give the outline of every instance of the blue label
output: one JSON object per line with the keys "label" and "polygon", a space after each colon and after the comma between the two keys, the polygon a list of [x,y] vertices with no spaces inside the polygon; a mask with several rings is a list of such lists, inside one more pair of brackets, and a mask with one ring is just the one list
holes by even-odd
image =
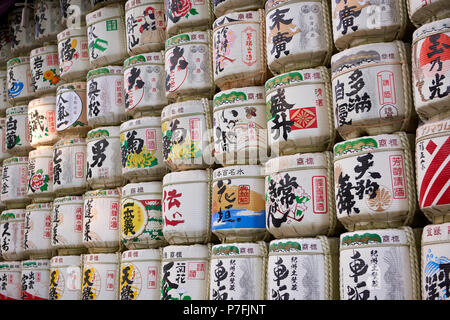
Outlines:
{"label": "blue label", "polygon": [[220,212],[213,213],[212,220],[212,230],[225,229],[257,228],[264,229],[266,228],[265,219],[266,219],[265,210],[258,212],[251,211],[246,209],[232,209],[228,210],[223,210]]}

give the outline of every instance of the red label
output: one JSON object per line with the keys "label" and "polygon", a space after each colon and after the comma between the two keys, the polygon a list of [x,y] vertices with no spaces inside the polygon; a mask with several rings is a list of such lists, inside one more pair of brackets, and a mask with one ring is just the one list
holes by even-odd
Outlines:
{"label": "red label", "polygon": [[199,141],[201,140],[201,136],[200,119],[198,118],[192,118],[190,119],[189,120],[189,125],[191,141]]}
{"label": "red label", "polygon": [[389,71],[380,71],[382,72],[378,72],[377,76],[378,88],[379,97],[379,101],[381,105],[388,104],[396,104],[395,89],[394,76],[393,72]]}
{"label": "red label", "polygon": [[326,177],[324,176],[313,176],[312,178],[313,194],[313,212],[316,214],[326,214],[327,212],[327,184]]}
{"label": "red label", "polygon": [[157,267],[148,267],[148,276],[147,285],[147,289],[155,289],[157,288],[156,283],[157,279],[158,269]]}
{"label": "red label", "polygon": [[147,129],[146,132],[146,149],[152,151],[157,150],[156,135],[156,130],[154,129]]}
{"label": "red label", "polygon": [[51,233],[51,217],[49,213],[47,216],[46,214],[44,225],[44,230],[43,237],[47,239],[50,239]]}
{"label": "red label", "polygon": [[250,202],[250,186],[248,185],[239,185],[238,194],[238,204],[249,204]]}
{"label": "red label", "polygon": [[109,228],[111,230],[117,230],[118,228],[118,218],[119,206],[119,202],[114,201],[114,202],[111,203],[110,215]]}
{"label": "red label", "polygon": [[106,286],[105,290],[108,291],[114,291],[114,286],[115,272],[111,270],[108,270],[106,273]]}
{"label": "red label", "polygon": [[188,265],[188,279],[191,280],[205,280],[205,263],[203,262],[189,262]]}
{"label": "red label", "polygon": [[75,222],[74,231],[78,233],[81,233],[82,231],[82,226],[83,208],[81,207],[77,207],[75,213]]}
{"label": "red label", "polygon": [[56,127],[55,112],[53,111],[47,111],[46,115],[47,119],[48,132],[51,133],[57,132],[56,131]]}
{"label": "red label", "polygon": [[406,199],[407,195],[406,194],[406,188],[405,183],[404,174],[403,155],[391,155],[389,157],[391,177],[393,196],[394,199]]}
{"label": "red label", "polygon": [[75,178],[84,178],[85,175],[84,170],[84,162],[85,164],[84,153],[82,152],[76,152],[75,155]]}
{"label": "red label", "polygon": [[242,62],[248,65],[249,66],[251,66],[256,63],[256,59],[257,57],[255,53],[256,42],[255,44],[255,42],[257,38],[257,34],[256,30],[249,26],[241,32],[241,36],[242,42],[241,46],[242,50]]}
{"label": "red label", "polygon": [[294,109],[289,111],[290,119],[292,121],[295,123],[291,126],[291,130],[297,130],[304,129],[317,128],[318,127],[317,123],[317,119],[316,108],[314,107],[308,107],[304,108]]}

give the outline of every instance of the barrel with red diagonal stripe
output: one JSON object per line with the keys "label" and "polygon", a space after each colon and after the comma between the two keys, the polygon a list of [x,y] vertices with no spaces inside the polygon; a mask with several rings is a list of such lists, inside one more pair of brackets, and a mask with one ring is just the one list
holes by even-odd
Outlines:
{"label": "barrel with red diagonal stripe", "polygon": [[420,207],[430,221],[434,223],[441,223],[450,221],[450,119],[446,119],[440,121],[428,123],[421,126],[417,129],[416,138],[416,162],[418,199]]}

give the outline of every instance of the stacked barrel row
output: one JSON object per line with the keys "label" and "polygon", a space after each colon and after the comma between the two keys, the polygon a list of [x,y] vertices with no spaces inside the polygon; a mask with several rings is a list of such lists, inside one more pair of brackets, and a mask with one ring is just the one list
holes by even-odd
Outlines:
{"label": "stacked barrel row", "polygon": [[[437,74],[430,98],[443,99],[431,105],[436,117],[424,117],[430,105],[414,108],[409,67],[410,49],[402,41],[406,25],[406,4],[400,0],[388,4],[332,3],[330,22],[328,2],[268,1],[264,11],[262,1],[168,2],[134,0],[101,8],[95,3],[86,17],[87,29],[70,27],[58,35],[59,72],[39,70],[41,59],[54,64],[54,51],[40,48],[31,51],[32,84],[39,97],[28,103],[31,139],[36,131],[35,153],[27,160],[5,160],[7,183],[11,164],[22,161],[34,172],[21,180],[34,183],[29,197],[35,202],[53,201],[53,205],[33,204],[25,209],[28,219],[39,217],[27,212],[52,211],[42,228],[44,238],[52,238],[51,247],[31,249],[29,238],[31,228],[24,227],[25,251],[32,258],[50,258],[57,265],[83,264],[83,290],[74,290],[85,299],[151,299],[138,294],[132,284],[143,285],[135,264],[123,264],[133,258],[163,262],[161,273],[154,264],[148,273],[148,285],[161,283],[160,299],[265,299],[373,299],[420,299],[417,241],[420,235],[409,227],[421,226],[419,206],[432,223],[448,222],[448,180],[442,156],[433,162],[421,153],[422,170],[438,168],[417,181],[437,184],[433,191],[426,187],[417,195],[430,198],[417,205],[414,166],[415,109],[426,125],[422,129],[421,149],[445,152],[446,122],[434,122],[446,113],[445,75]],[[434,265],[448,256],[448,243],[435,253],[432,249],[433,241],[446,242],[447,225],[435,225],[424,232],[422,246],[428,245],[426,260]],[[433,26],[430,47],[441,55],[430,63],[440,69],[448,46],[438,47],[435,30],[447,30],[445,21],[439,27]],[[442,278],[438,267],[422,286],[423,298],[447,297],[436,292],[428,283]],[[54,98],[46,96],[53,89],[39,89],[62,79]],[[53,127],[62,139],[49,148],[55,141],[44,133]],[[5,201],[9,210],[30,200],[20,196],[18,201]],[[54,281],[50,281],[50,298],[59,298]],[[306,290],[300,285],[299,278],[312,280]],[[56,113],[52,115],[45,107],[53,102]],[[53,191],[43,186],[53,177]],[[401,285],[393,285],[390,276],[400,278]],[[42,263],[35,261],[23,261],[24,267]],[[75,228],[68,230],[59,229],[64,222]],[[442,180],[429,176],[442,171]],[[9,84],[10,102],[15,82]],[[308,259],[307,251],[321,257]],[[6,210],[5,220],[16,215]],[[61,233],[76,236],[67,241]],[[81,66],[79,73],[74,74],[73,66]],[[41,72],[47,81],[39,85]],[[87,249],[94,254],[78,256]],[[433,144],[425,140],[432,133]],[[38,164],[34,157],[47,161]],[[118,277],[119,260],[123,265]],[[332,55],[334,47],[342,51]],[[327,69],[331,59],[331,75]]]}

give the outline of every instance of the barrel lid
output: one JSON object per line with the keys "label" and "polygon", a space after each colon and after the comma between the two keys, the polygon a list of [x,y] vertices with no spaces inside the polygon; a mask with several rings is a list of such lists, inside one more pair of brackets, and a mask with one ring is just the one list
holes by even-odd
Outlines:
{"label": "barrel lid", "polygon": [[376,43],[361,45],[344,50],[335,54],[331,58],[331,72],[332,76],[336,75],[349,69],[365,67],[372,65],[385,64],[390,64],[405,63],[401,59],[398,44],[402,42],[397,40],[392,42]]}
{"label": "barrel lid", "polygon": [[28,110],[28,106],[26,105],[15,105],[17,106],[13,106],[6,109],[6,116],[8,117],[14,115],[27,115]]}
{"label": "barrel lid", "polygon": [[150,52],[132,56],[124,60],[123,67],[123,69],[141,64],[149,64],[147,63],[155,64],[164,65],[163,54],[160,52]]}
{"label": "barrel lid", "polygon": [[91,70],[88,72],[86,77],[87,81],[97,77],[111,75],[123,76],[123,67],[121,66],[106,66],[104,67],[103,67]]}
{"label": "barrel lid", "polygon": [[68,28],[64,30],[57,34],[57,41],[60,42],[67,39],[67,38],[74,37],[86,37],[87,39],[87,28],[82,26],[75,28]]}
{"label": "barrel lid", "polygon": [[263,167],[258,165],[234,165],[216,169],[213,172],[213,179],[216,180],[231,178],[250,178],[259,177],[263,178]]}
{"label": "barrel lid", "polygon": [[40,55],[52,53],[58,53],[58,47],[55,45],[49,45],[47,46],[39,47],[32,50],[31,50],[30,54],[30,58],[32,58],[37,55]]}
{"label": "barrel lid", "polygon": [[176,35],[171,37],[167,39],[165,45],[166,51],[176,46],[187,44],[194,42],[196,43],[200,42],[204,42],[206,45],[209,41],[210,36],[209,36],[208,32],[204,31],[195,31],[193,32],[189,32]]}
{"label": "barrel lid", "polygon": [[20,272],[22,267],[22,261],[1,261],[0,264],[0,273],[8,271],[16,272]]}
{"label": "barrel lid", "polygon": [[44,157],[53,157],[53,146],[40,146],[40,147],[29,152],[29,159],[33,158]]}
{"label": "barrel lid", "polygon": [[63,91],[69,91],[82,90],[86,90],[87,86],[86,82],[84,81],[78,81],[80,82],[75,82],[63,84],[57,87],[57,91],[56,89],[57,94],[59,94]]}
{"label": "barrel lid", "polygon": [[124,19],[122,18],[124,11],[123,13],[123,9],[122,4],[112,4],[106,6],[87,14],[86,17],[86,22],[87,26],[89,26],[98,22],[108,19],[115,18],[119,18]]}
{"label": "barrel lid", "polygon": [[336,160],[346,155],[351,154],[357,155],[375,151],[376,150],[392,150],[402,148],[401,138],[399,134],[381,134],[383,135],[370,136],[366,136],[348,140],[335,144],[334,149],[334,159]]}
{"label": "barrel lid", "polygon": [[5,159],[3,162],[3,167],[5,167],[7,165],[14,165],[18,164],[23,165],[23,164],[27,165],[28,163],[28,157],[12,157]]}
{"label": "barrel lid", "polygon": [[53,201],[53,205],[72,204],[83,204],[83,196],[76,196],[68,195],[70,196],[59,197],[54,199]]}
{"label": "barrel lid", "polygon": [[281,156],[271,159],[266,162],[264,170],[266,175],[271,175],[277,173],[281,171],[286,171],[291,170],[293,171],[311,168],[327,168],[327,157],[331,156],[331,152],[321,152],[319,153],[299,153],[292,155]]}
{"label": "barrel lid", "polygon": [[81,256],[77,255],[72,255],[74,256],[55,256],[50,259],[50,264],[51,268],[54,268],[66,266],[80,266],[81,264]]}
{"label": "barrel lid", "polygon": [[320,254],[324,253],[323,251],[322,244],[320,240],[316,238],[291,238],[287,239],[277,239],[270,242],[268,250],[270,255],[276,255],[280,253],[315,253]]}
{"label": "barrel lid", "polygon": [[161,254],[159,249],[142,249],[138,250],[128,250],[123,252],[122,255],[122,262],[134,261],[147,260],[156,260],[160,261],[161,259]]}
{"label": "barrel lid", "polygon": [[425,24],[418,28],[413,32],[412,42],[414,43],[423,38],[433,34],[440,33],[445,33],[450,31],[450,18],[445,18],[447,19],[443,19],[435,21]]}
{"label": "barrel lid", "polygon": [[[173,118],[181,117],[183,116],[187,116],[191,114],[205,114],[205,105],[207,105],[207,99],[202,99],[200,100],[191,100],[173,103],[166,106],[162,109],[161,116],[161,122],[169,121]],[[208,104],[209,106],[209,101]]]}
{"label": "barrel lid", "polygon": [[112,197],[120,197],[120,193],[118,189],[101,189],[97,190],[93,190],[85,192],[84,197],[87,198],[93,198]]}
{"label": "barrel lid", "polygon": [[222,91],[214,95],[213,104],[214,108],[218,108],[224,106],[248,105],[253,104],[259,104],[264,105],[266,104],[265,97],[265,91],[264,86],[253,86],[251,87],[235,88],[227,90]]}
{"label": "barrel lid", "polygon": [[243,256],[265,256],[266,252],[264,251],[259,243],[229,243],[225,244],[212,245],[212,258],[221,257],[236,257],[240,255]]}
{"label": "barrel lid", "polygon": [[22,56],[18,57],[12,58],[7,61],[7,68],[10,68],[17,65],[26,64],[29,66],[30,60],[30,56]]}
{"label": "barrel lid", "polygon": [[450,222],[446,222],[448,223],[438,224],[431,224],[424,227],[422,234],[422,245],[424,245],[428,243],[441,242],[450,242]]}
{"label": "barrel lid", "polygon": [[132,129],[157,127],[157,128],[161,129],[161,118],[159,117],[143,117],[141,118],[133,119],[123,122],[120,126],[120,132],[124,132]]}
{"label": "barrel lid", "polygon": [[16,220],[23,220],[25,216],[25,209],[9,209],[1,212],[0,217],[0,222],[3,222],[8,221],[8,222]]}
{"label": "barrel lid", "polygon": [[43,269],[41,268],[49,269],[50,264],[50,260],[48,259],[39,259],[35,260],[26,260],[22,261],[22,269]]}
{"label": "barrel lid", "polygon": [[224,15],[218,18],[214,21],[213,26],[214,32],[216,28],[223,27],[231,24],[235,24],[237,22],[260,23],[260,19],[259,12],[257,11],[246,11],[242,12],[232,12]]}
{"label": "barrel lid", "polygon": [[207,171],[205,170],[187,170],[189,171],[171,172],[167,174],[163,177],[163,186],[174,184],[190,182],[195,183],[199,183],[208,182],[209,180],[209,176]]}
{"label": "barrel lid", "polygon": [[170,245],[163,248],[163,255],[162,260],[173,259],[208,259],[209,255],[209,247],[206,245],[195,244],[193,245]]}
{"label": "barrel lid", "polygon": [[84,138],[69,138],[65,139],[61,139],[54,144],[53,148],[55,149],[64,147],[77,146],[86,146],[86,139]]}
{"label": "barrel lid", "polygon": [[267,0],[265,6],[265,10],[266,12],[278,6],[280,6],[284,4],[288,4],[293,2],[289,0]]}
{"label": "barrel lid", "polygon": [[341,250],[344,250],[346,247],[353,246],[363,247],[369,245],[373,246],[374,245],[404,245],[408,244],[406,232],[401,229],[374,229],[370,230],[363,230],[352,232],[342,233],[340,236],[340,244]]}
{"label": "barrel lid", "polygon": [[54,95],[48,95],[44,96],[31,100],[28,105],[28,109],[40,106],[47,105],[56,105],[56,96]]}
{"label": "barrel lid", "polygon": [[27,212],[32,211],[47,211],[52,209],[52,203],[50,202],[48,203],[33,203],[29,205],[26,206],[26,210]]}
{"label": "barrel lid", "polygon": [[432,135],[439,134],[443,134],[450,135],[450,118],[446,119],[440,121],[430,122],[419,125],[416,131],[416,141],[420,140],[422,138]]}
{"label": "barrel lid", "polygon": [[162,193],[162,182],[158,181],[150,181],[152,182],[130,183],[122,187],[122,197],[126,197],[135,195],[136,196],[140,194],[151,193]]}
{"label": "barrel lid", "polygon": [[269,79],[265,82],[265,89],[266,95],[276,89],[288,86],[303,85],[320,82],[325,84],[324,74],[328,73],[328,70],[324,67],[319,67],[317,68],[312,68],[299,70],[295,70],[278,75],[273,77]]}
{"label": "barrel lid", "polygon": [[101,127],[94,129],[90,130],[87,134],[86,141],[88,143],[92,141],[95,141],[99,139],[108,138],[119,138],[120,136],[120,127],[118,126],[108,126],[106,127]]}
{"label": "barrel lid", "polygon": [[164,2],[164,0],[128,0],[125,4],[125,10],[129,10],[134,8],[137,7],[149,4],[163,4]]}
{"label": "barrel lid", "polygon": [[118,263],[119,261],[118,255],[114,253],[100,253],[98,254],[88,254],[84,255],[84,264],[109,263]]}

